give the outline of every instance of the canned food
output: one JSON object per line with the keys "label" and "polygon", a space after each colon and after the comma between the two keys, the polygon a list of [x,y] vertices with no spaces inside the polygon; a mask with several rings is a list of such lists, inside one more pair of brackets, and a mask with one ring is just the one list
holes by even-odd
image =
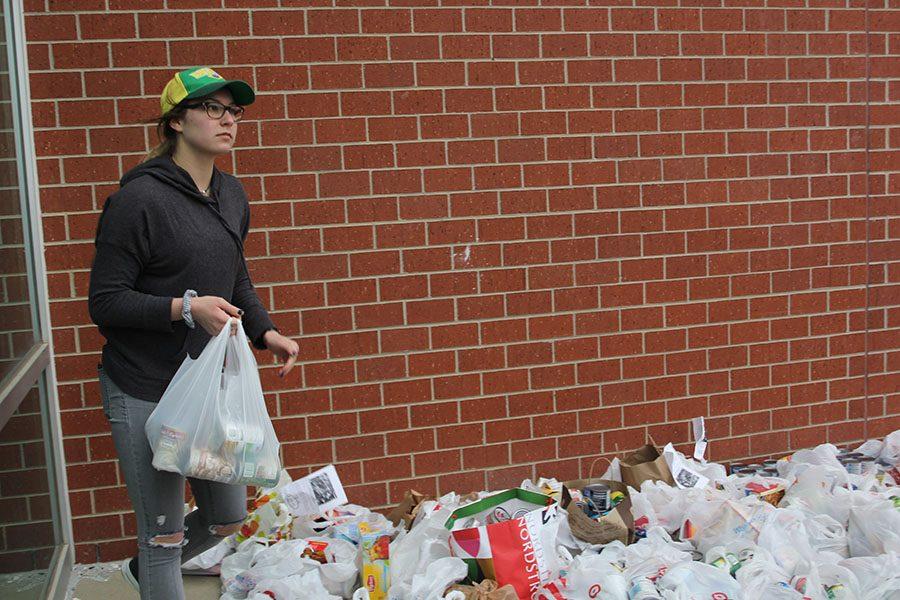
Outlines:
{"label": "canned food", "polygon": [[600,512],[608,512],[611,508],[610,487],[605,484],[600,483],[596,484],[591,484],[586,486],[581,490],[584,497],[589,499]]}
{"label": "canned food", "polygon": [[165,425],[161,427],[159,439],[154,454],[152,463],[155,468],[159,470],[173,470],[180,471],[182,467],[181,463],[183,456],[187,452],[186,443],[186,433],[180,430]]}
{"label": "canned food", "polygon": [[739,463],[735,462],[737,463],[731,463],[730,465],[729,472],[730,474],[734,474],[747,467],[745,463]]}
{"label": "canned food", "polygon": [[771,468],[766,468],[761,471],[759,471],[759,473],[766,477],[778,477],[779,475],[777,469]]}
{"label": "canned food", "polygon": [[763,461],[763,463],[764,467],[769,468],[775,468],[775,465],[776,467],[778,461],[774,459],[769,459],[771,460],[767,460]]}
{"label": "canned food", "polygon": [[758,471],[764,468],[762,464],[757,463],[747,464],[747,469],[750,470],[754,471]]}
{"label": "canned food", "polygon": [[226,461],[220,456],[204,450],[192,449],[188,468],[185,475],[207,480],[216,481],[224,483],[233,483],[236,474],[233,466]]}
{"label": "canned food", "polygon": [[654,583],[644,577],[634,582],[628,593],[628,600],[658,600],[662,598]]}

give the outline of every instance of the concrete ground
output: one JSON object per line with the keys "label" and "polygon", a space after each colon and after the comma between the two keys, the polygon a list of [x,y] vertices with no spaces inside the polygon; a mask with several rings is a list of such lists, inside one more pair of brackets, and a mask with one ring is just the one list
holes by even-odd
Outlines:
{"label": "concrete ground", "polygon": [[[83,577],[76,583],[74,591],[70,596],[71,600],[139,600],[139,595],[124,578],[121,572],[118,571],[95,577]],[[189,600],[217,600],[220,595],[220,578],[216,576],[195,576],[184,576],[185,597]],[[0,595],[3,599],[7,597]]]}

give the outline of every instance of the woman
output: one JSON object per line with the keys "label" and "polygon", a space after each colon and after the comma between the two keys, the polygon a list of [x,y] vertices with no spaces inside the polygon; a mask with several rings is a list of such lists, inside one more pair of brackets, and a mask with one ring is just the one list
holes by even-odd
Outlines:
{"label": "woman", "polygon": [[155,470],[144,425],[186,355],[196,357],[231,318],[239,319],[255,348],[268,350],[285,362],[278,374],[282,378],[292,369],[298,353],[297,343],[278,333],[253,288],[243,255],[243,243],[249,230],[250,214],[246,194],[237,179],[214,168],[215,158],[232,150],[244,106],[253,103],[255,94],[247,82],[226,80],[209,68],[181,70],[168,84],[161,95],[160,144],[145,161],[123,176],[120,190],[108,198],[99,221],[89,295],[89,313],[106,339],[99,371],[102,400],[137,521],[139,555],[123,563],[123,574],[140,592],[142,600],[184,599],[180,565],[238,529],[246,513],[246,487],[189,479],[198,510],[184,518],[184,476]]}

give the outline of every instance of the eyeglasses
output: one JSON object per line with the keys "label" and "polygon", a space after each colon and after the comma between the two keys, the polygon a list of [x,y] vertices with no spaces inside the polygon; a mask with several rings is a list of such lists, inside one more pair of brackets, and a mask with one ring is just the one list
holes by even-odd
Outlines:
{"label": "eyeglasses", "polygon": [[221,119],[224,115],[226,111],[230,112],[236,122],[242,119],[244,112],[244,108],[236,105],[226,106],[218,102],[208,100],[197,104],[190,105],[186,105],[186,108],[204,108],[209,118],[214,119]]}

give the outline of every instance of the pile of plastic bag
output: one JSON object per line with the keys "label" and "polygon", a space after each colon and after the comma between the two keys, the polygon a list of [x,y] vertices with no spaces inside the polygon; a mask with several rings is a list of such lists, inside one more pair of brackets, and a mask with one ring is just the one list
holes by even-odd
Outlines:
{"label": "pile of plastic bag", "polygon": [[686,457],[668,444],[661,453],[650,448],[613,462],[600,478],[566,482],[549,479],[523,482],[519,488],[430,499],[411,491],[389,518],[352,503],[313,517],[291,515],[278,492],[289,480],[285,475],[276,488],[261,491],[255,507],[240,533],[192,561],[186,568],[220,571],[223,600],[580,600],[725,599],[900,600],[900,429],[881,441],[869,441],[857,449],[875,468],[852,473],[837,446],[826,444],[785,457],[763,469],[728,474],[723,465]]}

